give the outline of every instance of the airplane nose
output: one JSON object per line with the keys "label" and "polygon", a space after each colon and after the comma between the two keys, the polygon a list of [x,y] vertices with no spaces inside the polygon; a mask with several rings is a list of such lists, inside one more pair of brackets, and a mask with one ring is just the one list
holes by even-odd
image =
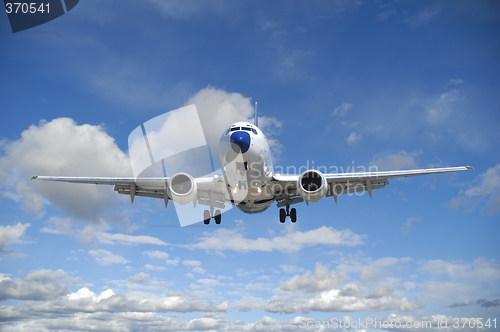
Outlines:
{"label": "airplane nose", "polygon": [[234,152],[239,153],[245,153],[249,149],[251,140],[250,136],[247,132],[243,131],[236,131],[231,135],[230,140],[231,146]]}

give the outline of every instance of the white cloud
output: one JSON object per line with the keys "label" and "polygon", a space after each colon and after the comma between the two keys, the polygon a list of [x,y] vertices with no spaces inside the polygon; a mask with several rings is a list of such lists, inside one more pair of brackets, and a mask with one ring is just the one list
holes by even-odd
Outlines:
{"label": "white cloud", "polygon": [[482,181],[479,185],[467,189],[464,193],[457,197],[456,197],[449,201],[449,205],[454,208],[457,209],[462,206],[472,206],[472,210],[475,204],[480,202],[476,202],[473,200],[487,199],[486,205],[483,210],[487,214],[493,215],[500,212],[500,163],[497,166],[491,167],[485,172],[480,174],[476,179]]}
{"label": "white cloud", "polygon": [[313,230],[303,232],[299,231],[291,231],[281,236],[277,236],[269,239],[260,237],[254,240],[246,238],[236,230],[222,229],[217,230],[211,233],[206,232],[198,243],[191,244],[183,246],[192,249],[199,249],[223,251],[226,250],[233,250],[239,252],[245,252],[260,251],[269,252],[273,251],[290,252],[295,252],[300,250],[304,247],[319,245],[340,246],[338,245],[353,246],[363,244],[367,235],[358,235],[349,230],[338,231],[330,227],[323,226]]}
{"label": "white cloud", "polygon": [[128,278],[126,279],[129,281],[133,283],[143,283],[146,281],[150,280],[150,275],[142,272],[139,273]]}
{"label": "white cloud", "polygon": [[194,267],[196,268],[193,268],[192,272],[199,274],[205,274],[206,270],[203,269],[199,267]]}
{"label": "white cloud", "polygon": [[206,138],[208,142],[214,142],[218,143],[221,135],[228,126],[235,122],[248,120],[253,118],[254,110],[249,98],[239,93],[232,93],[209,86],[200,90],[186,101],[185,105],[195,104],[200,118]]}
{"label": "white cloud", "polygon": [[119,243],[128,245],[139,244],[150,244],[163,246],[167,246],[169,244],[157,238],[149,236],[141,235],[136,236],[117,233],[118,234],[110,234],[105,232],[101,232],[97,237],[102,243],[107,244],[113,244],[115,241]]}
{"label": "white cloud", "polygon": [[119,255],[114,254],[108,251],[101,249],[96,249],[88,251],[89,255],[93,256],[98,264],[106,266],[108,265],[115,264],[125,264],[130,263],[130,261]]}
{"label": "white cloud", "polygon": [[386,170],[416,169],[418,169],[417,160],[418,156],[422,154],[422,150],[415,151],[408,153],[403,150],[396,154],[386,156],[370,162],[370,166],[376,166],[379,171]]}
{"label": "white cloud", "polygon": [[392,257],[384,257],[373,261],[364,266],[362,266],[359,270],[360,277],[362,281],[375,280],[387,275],[386,268],[397,264],[403,262],[407,262],[406,258],[400,259]]}
{"label": "white cloud", "polygon": [[341,263],[337,265],[336,270],[346,273],[359,273],[360,279],[362,282],[383,281],[387,282],[391,274],[389,270],[390,267],[402,267],[398,264],[406,264],[412,261],[412,258],[408,257],[399,258],[391,257],[384,257],[374,260],[364,257],[361,252],[357,254],[339,258]]}
{"label": "white cloud", "polygon": [[351,131],[350,135],[346,138],[345,139],[347,143],[348,146],[353,145],[360,141],[362,139],[362,135],[361,134],[357,134],[355,131]]}
{"label": "white cloud", "polygon": [[144,264],[144,268],[147,268],[145,269],[150,270],[163,271],[167,270],[166,267],[162,266],[154,266],[150,264],[146,264],[145,266]]}
{"label": "white cloud", "polygon": [[169,256],[169,254],[168,253],[156,250],[152,251],[145,251],[141,254],[147,256],[148,258],[155,259],[159,259],[166,260]]}
{"label": "white cloud", "polygon": [[348,275],[342,272],[333,271],[329,271],[327,267],[323,266],[321,262],[316,263],[315,273],[311,275],[311,271],[308,271],[302,275],[296,275],[281,285],[279,290],[286,291],[290,291],[303,290],[311,292],[322,290],[326,290],[338,287],[339,283],[349,279]]}
{"label": "white cloud", "polygon": [[354,283],[348,283],[342,287],[341,292],[342,295],[355,295],[360,293],[361,291],[361,290],[358,284]]}
{"label": "white cloud", "polygon": [[12,243],[19,242],[19,240],[24,234],[27,228],[31,226],[29,223],[23,224],[19,223],[12,226],[8,225],[6,226],[0,225],[0,254],[7,254],[12,252],[3,250],[3,247],[7,244]]}
{"label": "white cloud", "polygon": [[179,262],[179,260],[178,259],[174,259],[172,260],[166,260],[166,265],[176,266]]}
{"label": "white cloud", "polygon": [[370,298],[380,298],[390,294],[393,293],[394,290],[390,287],[385,287],[381,286],[370,290],[366,296],[365,297],[369,299]]}
{"label": "white cloud", "polygon": [[185,266],[189,266],[194,267],[202,265],[200,261],[190,260],[183,260],[182,264]]}
{"label": "white cloud", "polygon": [[456,89],[451,90],[441,94],[438,99],[434,101],[431,105],[426,108],[426,118],[429,123],[434,125],[438,124],[443,123],[455,112],[457,103],[459,101],[462,99],[460,92]]}
{"label": "white cloud", "polygon": [[204,279],[198,279],[196,282],[201,284],[202,286],[207,287],[214,287],[220,285],[220,284],[217,280],[213,279],[206,278]]}
{"label": "white cloud", "polygon": [[62,270],[55,271],[47,270],[38,270],[30,273],[23,279],[12,279],[6,275],[0,273],[0,300],[12,299],[21,300],[33,300],[38,301],[54,299],[69,292],[68,288],[57,280],[68,277],[66,273]]}
{"label": "white cloud", "polygon": [[286,313],[290,314],[302,310],[323,311],[327,312],[336,311],[342,312],[369,311],[373,312],[390,310],[411,311],[418,307],[415,303],[408,301],[406,298],[398,299],[391,297],[383,297],[376,299],[359,298],[354,296],[343,296],[339,290],[335,289],[333,290],[323,291],[305,302],[287,301],[276,301],[272,302],[266,306],[265,310],[272,312]]}
{"label": "white cloud", "polygon": [[[209,86],[200,90],[186,101],[185,105],[195,104],[196,106],[206,139],[211,145],[212,153],[216,155],[218,150],[218,145],[221,135],[226,128],[233,123],[239,121],[247,121],[253,124],[254,108],[249,98],[239,93],[232,93]],[[259,128],[263,130],[265,134],[273,154],[279,155],[283,145],[274,137],[280,134],[283,123],[274,117],[259,116]]]}
{"label": "white cloud", "polygon": [[181,19],[188,19],[194,16],[212,14],[222,14],[227,12],[231,3],[226,0],[203,1],[189,0],[149,0],[149,2],[153,4],[162,11],[162,13],[172,18]]}
{"label": "white cloud", "polygon": [[465,80],[463,79],[449,79],[446,85],[446,87],[452,86],[455,85],[460,85],[465,83]]}
{"label": "white cloud", "polygon": [[421,221],[421,217],[419,216],[417,217],[409,217],[406,222],[401,228],[401,232],[404,234],[408,234],[411,227],[414,222],[419,222]]}
{"label": "white cloud", "polygon": [[286,264],[284,264],[279,266],[283,272],[288,273],[294,273],[303,272],[304,270],[303,268],[298,266]]}
{"label": "white cloud", "polygon": [[353,104],[344,102],[339,106],[335,108],[333,113],[331,115],[344,117],[347,113],[348,112],[353,108]]}
{"label": "white cloud", "polygon": [[33,175],[102,176],[127,176],[131,174],[129,160],[126,154],[119,149],[114,140],[105,132],[103,127],[86,124],[78,125],[70,118],[59,118],[48,122],[42,121],[38,125],[32,125],[26,130],[22,132],[20,139],[8,142],[3,146],[4,154],[0,159],[0,179],[6,196],[19,202],[27,212],[42,215],[47,204],[52,205],[70,216],[80,219],[97,219],[117,205],[118,197],[111,187],[80,184],[74,184],[34,181],[29,181]]}
{"label": "white cloud", "polygon": [[434,274],[445,274],[454,279],[467,279],[477,281],[494,281],[500,279],[500,265],[495,259],[487,259],[483,257],[480,257],[469,263],[462,261],[454,261],[450,262],[439,259],[425,261],[420,268],[420,271]]}

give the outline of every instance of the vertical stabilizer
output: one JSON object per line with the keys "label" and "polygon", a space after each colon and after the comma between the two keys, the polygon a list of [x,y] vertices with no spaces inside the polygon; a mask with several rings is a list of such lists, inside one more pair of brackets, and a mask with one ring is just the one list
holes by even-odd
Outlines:
{"label": "vertical stabilizer", "polygon": [[258,126],[258,121],[257,106],[257,102],[255,102],[254,119],[254,125],[257,126]]}

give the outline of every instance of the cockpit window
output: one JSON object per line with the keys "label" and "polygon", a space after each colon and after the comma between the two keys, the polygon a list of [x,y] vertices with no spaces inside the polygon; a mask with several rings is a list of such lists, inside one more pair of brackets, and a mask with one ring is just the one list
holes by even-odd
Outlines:
{"label": "cockpit window", "polygon": [[234,131],[240,130],[240,127],[232,127],[230,130],[231,132]]}
{"label": "cockpit window", "polygon": [[230,132],[230,128],[229,128],[225,131],[224,135],[226,135]]}
{"label": "cockpit window", "polygon": [[247,131],[251,131],[251,128],[247,127],[242,127],[242,130]]}
{"label": "cockpit window", "polygon": [[252,128],[252,132],[256,135],[257,135],[257,133],[256,129]]}

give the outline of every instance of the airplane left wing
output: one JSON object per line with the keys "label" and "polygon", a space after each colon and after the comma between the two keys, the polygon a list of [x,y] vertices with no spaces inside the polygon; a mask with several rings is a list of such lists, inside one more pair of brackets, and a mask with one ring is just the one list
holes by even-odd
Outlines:
{"label": "airplane left wing", "polygon": [[[326,193],[325,197],[333,196],[336,203],[338,195],[367,191],[372,198],[372,190],[384,188],[389,183],[387,179],[408,177],[431,174],[445,173],[469,170],[474,169],[470,166],[439,168],[392,171],[370,172],[323,174],[327,184]],[[305,200],[300,195],[298,186],[298,182],[300,175],[286,175],[274,174],[272,181],[278,207],[299,203]]]}

